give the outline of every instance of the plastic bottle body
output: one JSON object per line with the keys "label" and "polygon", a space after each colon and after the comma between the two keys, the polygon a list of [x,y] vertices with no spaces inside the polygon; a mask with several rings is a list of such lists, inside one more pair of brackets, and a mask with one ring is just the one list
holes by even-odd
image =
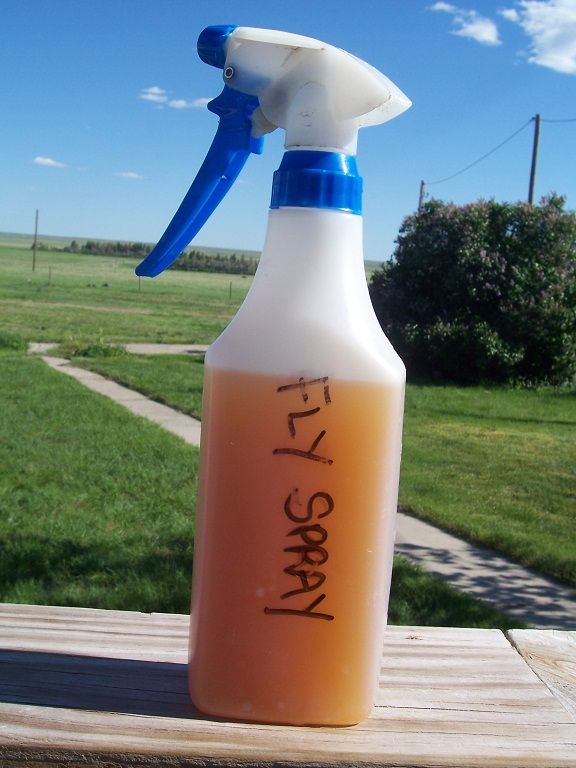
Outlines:
{"label": "plastic bottle body", "polygon": [[362,256],[360,216],[305,208],[272,211],[264,251],[253,286],[240,312],[207,354],[200,485],[194,565],[190,655],[190,691],[199,710],[222,717],[281,723],[350,725],[368,716],[375,696],[388,598],[394,541],[405,372],[402,364],[381,331],[367,295]]}

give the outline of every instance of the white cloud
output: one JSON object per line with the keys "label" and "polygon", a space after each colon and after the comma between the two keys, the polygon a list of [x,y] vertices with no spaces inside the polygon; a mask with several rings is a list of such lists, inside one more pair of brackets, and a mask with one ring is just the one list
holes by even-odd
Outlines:
{"label": "white cloud", "polygon": [[530,52],[528,58],[529,62],[566,74],[576,74],[576,0],[518,0],[515,8],[504,9],[501,13],[505,18],[518,24],[530,39]]}
{"label": "white cloud", "polygon": [[66,164],[60,162],[48,157],[40,156],[36,156],[33,161],[35,164],[46,167],[57,168],[67,168]]}
{"label": "white cloud", "polygon": [[493,46],[499,45],[500,41],[497,26],[493,20],[483,16],[474,10],[466,10],[445,2],[437,2],[428,8],[430,11],[443,12],[447,13],[453,17],[453,25],[455,28],[452,33],[455,35],[471,39],[481,44]]}
{"label": "white cloud", "polygon": [[470,38],[482,44],[494,46],[500,44],[498,30],[496,25],[492,20],[480,16],[474,12],[468,12],[466,21],[456,17],[456,23],[461,26],[453,33],[463,37]]}
{"label": "white cloud", "polygon": [[184,99],[173,99],[168,102],[168,106],[175,109],[184,109],[192,107],[192,103]]}
{"label": "white cloud", "polygon": [[511,8],[505,9],[499,9],[498,11],[499,15],[508,20],[514,22],[518,22],[520,18],[519,14],[515,9]]}
{"label": "white cloud", "polygon": [[143,175],[136,172],[128,171],[122,171],[115,174],[117,177],[129,179],[134,179],[138,180],[145,179]]}
{"label": "white cloud", "polygon": [[444,2],[437,2],[430,6],[428,10],[443,12],[454,13],[458,10],[456,7],[448,3]]}
{"label": "white cloud", "polygon": [[140,95],[141,99],[157,103],[164,103],[168,101],[168,97],[166,91],[158,86],[152,86],[141,90]]}
{"label": "white cloud", "polygon": [[207,98],[198,98],[193,100],[181,99],[175,99],[168,101],[168,106],[175,109],[179,109],[198,108],[205,107],[211,99]]}
{"label": "white cloud", "polygon": [[144,100],[149,101],[161,106],[160,107],[166,106],[177,110],[195,108],[202,108],[206,106],[211,99],[207,98],[186,99],[182,98],[169,98],[167,91],[159,86],[152,86],[141,90],[139,97]]}

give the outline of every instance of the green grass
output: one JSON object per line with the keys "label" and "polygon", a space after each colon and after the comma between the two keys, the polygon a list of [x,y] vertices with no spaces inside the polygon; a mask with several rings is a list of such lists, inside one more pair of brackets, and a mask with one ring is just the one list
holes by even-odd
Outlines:
{"label": "green grass", "polygon": [[18,334],[28,341],[84,341],[104,338],[108,342],[168,342],[209,343],[222,331],[236,311],[252,282],[249,277],[175,271],[171,270],[152,280],[144,278],[140,280],[134,275],[136,260],[54,252],[39,252],[36,271],[31,272],[31,252],[22,248],[0,246],[0,317],[2,330]]}
{"label": "green grass", "polygon": [[[135,418],[120,407],[23,353],[4,351],[0,355],[4,386],[0,392],[3,417],[0,426],[0,601],[86,606],[113,609],[187,613],[189,604],[198,451],[144,420]],[[389,622],[399,624],[492,627],[520,626],[494,609],[448,587],[401,558],[396,557]],[[185,360],[190,368],[202,369],[197,360]]]}
{"label": "green grass", "polygon": [[27,349],[27,342],[18,334],[6,331],[0,329],[0,350],[18,350],[23,351]]}
{"label": "green grass", "polygon": [[518,390],[419,386],[409,386],[407,393],[400,503],[415,514],[465,538],[481,543],[572,586],[576,585],[576,392],[567,390]]}
{"label": "green grass", "polygon": [[[59,341],[89,357],[76,361],[197,417],[201,407],[201,360],[187,356],[134,356],[112,350],[109,343],[135,341],[210,342],[232,317],[251,282],[246,278],[172,271],[151,282],[133,277],[134,260],[39,251],[37,271],[32,274],[30,250],[0,245],[0,600],[68,604],[144,610],[186,611],[188,607],[197,452],[178,440],[21,353],[26,341]],[[477,540],[572,585],[576,584],[575,487],[575,449],[576,394],[545,389],[539,392],[408,386],[400,502],[411,511],[465,537]],[[400,623],[455,624],[465,626],[513,626],[483,605],[446,587],[400,558],[396,563],[391,620]]]}
{"label": "green grass", "polygon": [[[74,240],[79,246],[83,246],[89,241],[117,244],[118,240],[104,238],[45,235],[41,234],[38,238],[38,253],[52,249],[63,249],[69,247]],[[13,247],[26,250],[30,253],[34,240],[33,234],[0,232],[0,247]],[[220,254],[226,256],[235,254],[239,257],[244,256],[248,258],[258,258],[260,254],[258,251],[206,246],[195,244],[191,247],[209,255]],[[147,243],[150,249],[155,244]],[[370,263],[376,265],[376,261]],[[42,248],[43,244],[47,248]]]}
{"label": "green grass", "polygon": [[404,626],[416,625],[427,626],[476,627],[506,629],[526,627],[524,623],[509,617],[486,602],[475,599],[460,591],[452,588],[443,580],[433,577],[403,557],[395,556],[394,563],[389,612],[389,623]]}
{"label": "green grass", "polygon": [[[570,585],[576,586],[576,441],[573,436],[576,423],[576,392],[568,390],[517,390],[423,386],[409,385],[407,389],[400,503],[414,514],[468,539],[483,544]],[[151,357],[128,355],[120,358],[80,360],[79,364],[104,374],[175,408],[200,418],[202,366],[197,358],[160,356]]]}
{"label": "green grass", "polygon": [[19,353],[1,352],[0,361],[2,373],[0,439],[0,601],[184,612],[188,611],[198,451],[145,420],[134,417],[118,405],[85,389],[82,385],[48,368],[42,361]]}
{"label": "green grass", "polygon": [[[234,315],[249,289],[252,278],[243,276],[170,270],[153,279],[138,279],[133,272],[138,260],[116,257],[73,254],[55,251],[38,251],[36,271],[32,272],[32,257],[26,236],[0,235],[0,329],[21,335],[27,341],[47,341],[81,343],[103,339],[107,342],[139,342],[210,343],[218,336]],[[70,239],[50,238],[56,244],[68,244]],[[217,250],[203,247],[206,252]],[[217,249],[223,253],[230,249]]]}
{"label": "green grass", "polygon": [[127,354],[116,356],[88,356],[74,357],[74,364],[97,372],[130,388],[140,391],[152,399],[170,406],[196,418],[201,419],[203,375],[203,356],[193,355],[139,355]]}

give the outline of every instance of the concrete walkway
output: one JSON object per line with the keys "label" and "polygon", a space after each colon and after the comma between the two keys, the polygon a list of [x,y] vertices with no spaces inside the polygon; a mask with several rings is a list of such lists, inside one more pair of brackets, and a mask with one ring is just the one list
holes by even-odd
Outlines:
{"label": "concrete walkway", "polygon": [[42,360],[51,367],[58,370],[75,379],[94,392],[104,395],[127,408],[131,413],[146,418],[185,440],[190,445],[199,446],[201,429],[200,421],[162,404],[151,400],[138,392],[134,391],[91,371],[71,365],[68,359],[49,356],[42,356]]}
{"label": "concrete walkway", "polygon": [[495,552],[467,542],[449,534],[414,517],[399,513],[395,550],[422,566],[424,570],[449,582],[453,587],[493,604],[508,615],[538,629],[576,629],[576,591],[509,561]]}
{"label": "concrete walkway", "polygon": [[[494,605],[510,616],[539,629],[576,629],[576,592],[505,559],[495,552],[470,544],[407,514],[399,513],[397,520],[396,551],[407,557],[428,572],[445,580],[455,588]],[[200,422],[171,408],[153,401],[96,373],[75,367],[66,359],[43,355],[42,359],[50,366],[74,378],[93,391],[111,398],[135,414],[149,419],[197,447],[200,441]],[[173,352],[198,354],[207,348],[199,345],[135,345],[125,345],[141,354],[158,354],[158,346],[163,346],[162,353],[167,353],[166,346],[173,347]],[[47,347],[36,345],[30,351],[45,352]]]}
{"label": "concrete walkway", "polygon": [[[173,344],[151,343],[128,343],[116,345],[125,348],[128,352],[136,354],[203,354],[208,349],[208,345],[194,344]],[[28,352],[33,353],[45,354],[49,352],[60,345],[53,342],[33,342],[28,345]]]}

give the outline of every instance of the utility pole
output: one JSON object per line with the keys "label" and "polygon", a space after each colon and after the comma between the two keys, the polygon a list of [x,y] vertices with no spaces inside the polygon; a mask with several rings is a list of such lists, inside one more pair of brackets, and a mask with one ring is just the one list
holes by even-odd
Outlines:
{"label": "utility pole", "polygon": [[425,193],[425,181],[421,179],[420,186],[419,197],[418,208],[418,212],[420,212],[422,208],[424,203]]}
{"label": "utility pole", "polygon": [[528,203],[533,204],[534,191],[539,144],[541,115],[537,113],[533,119],[535,124],[534,129],[532,156],[530,175],[528,198]]}
{"label": "utility pole", "polygon": [[34,273],[36,266],[37,245],[38,239],[38,226],[39,212],[36,208],[35,219],[35,230],[33,246],[33,251],[32,270]]}

